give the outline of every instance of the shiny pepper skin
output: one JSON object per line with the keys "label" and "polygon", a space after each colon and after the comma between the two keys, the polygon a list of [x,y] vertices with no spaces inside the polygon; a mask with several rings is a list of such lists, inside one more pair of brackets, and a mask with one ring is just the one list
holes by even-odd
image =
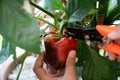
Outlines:
{"label": "shiny pepper skin", "polygon": [[73,38],[68,38],[64,37],[59,40],[54,38],[47,39],[45,42],[45,45],[46,51],[44,59],[46,63],[50,65],[55,69],[57,70],[60,69],[64,68],[65,64],[69,51],[73,50],[77,50],[77,43],[75,39]]}

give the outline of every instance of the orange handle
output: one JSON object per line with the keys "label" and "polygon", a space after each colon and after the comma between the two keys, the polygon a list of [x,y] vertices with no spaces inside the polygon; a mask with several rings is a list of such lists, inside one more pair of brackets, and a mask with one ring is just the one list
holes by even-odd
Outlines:
{"label": "orange handle", "polygon": [[118,45],[112,42],[111,42],[108,44],[103,48],[99,45],[98,47],[108,51],[116,54],[120,55],[120,45]]}
{"label": "orange handle", "polygon": [[118,26],[114,26],[102,25],[97,25],[96,28],[99,33],[103,36],[107,37],[109,33],[114,31],[118,30]]}
{"label": "orange handle", "polygon": [[[114,26],[102,25],[97,25],[96,28],[99,33],[103,36],[107,37],[109,33],[114,31],[118,30],[118,26]],[[106,44],[104,48],[103,48],[99,45],[98,47],[103,49],[111,52],[116,54],[120,55],[120,45],[116,44],[112,42],[108,43],[110,44]]]}

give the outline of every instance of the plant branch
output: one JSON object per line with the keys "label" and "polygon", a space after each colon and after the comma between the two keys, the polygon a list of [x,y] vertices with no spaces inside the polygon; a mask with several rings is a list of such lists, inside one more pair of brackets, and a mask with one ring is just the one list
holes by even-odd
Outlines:
{"label": "plant branch", "polygon": [[55,27],[53,24],[46,20],[45,19],[36,17],[36,19],[40,20],[46,23],[51,26]]}
{"label": "plant branch", "polygon": [[61,36],[63,34],[63,30],[64,26],[67,22],[66,20],[63,20],[60,25],[60,28],[58,32],[60,33]]}
{"label": "plant branch", "polygon": [[[45,13],[53,18],[55,17],[53,14],[41,7],[35,3],[33,1],[29,0],[30,4],[34,6]],[[59,19],[59,22],[63,21],[61,20],[63,19]]]}
{"label": "plant branch", "polygon": [[45,13],[53,18],[54,18],[54,15],[48,11],[44,9],[35,3],[33,1],[29,0],[30,4],[34,6]]}
{"label": "plant branch", "polygon": [[21,60],[22,58],[21,62],[21,66],[18,74],[16,80],[19,80],[20,75],[23,68],[24,62],[27,56],[28,56],[28,52],[26,52],[23,54]]}

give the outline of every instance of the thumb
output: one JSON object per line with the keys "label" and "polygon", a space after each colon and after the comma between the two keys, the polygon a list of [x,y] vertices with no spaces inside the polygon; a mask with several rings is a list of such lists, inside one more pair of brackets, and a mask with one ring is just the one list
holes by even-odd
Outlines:
{"label": "thumb", "polygon": [[78,80],[77,73],[76,74],[75,64],[76,52],[77,51],[73,50],[71,52],[70,50],[68,57],[66,61],[65,73],[64,76],[65,80]]}
{"label": "thumb", "polygon": [[65,73],[68,74],[75,72],[75,64],[76,52],[77,51],[74,50],[70,51],[68,57],[66,61]]}

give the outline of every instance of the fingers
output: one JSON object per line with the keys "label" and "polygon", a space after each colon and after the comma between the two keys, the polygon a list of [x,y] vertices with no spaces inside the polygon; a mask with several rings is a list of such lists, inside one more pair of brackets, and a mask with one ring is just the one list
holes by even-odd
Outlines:
{"label": "fingers", "polygon": [[51,65],[47,64],[47,72],[52,75],[56,74],[57,70],[54,69]]}
{"label": "fingers", "polygon": [[[113,42],[118,44],[119,46],[120,42],[120,28],[116,31],[112,32],[108,34],[108,38],[112,40],[113,40]],[[116,58],[116,54],[109,52],[109,59],[111,60],[115,60]],[[120,55],[117,55],[117,58],[120,63]]]}
{"label": "fingers", "polygon": [[114,40],[115,43],[120,44],[120,28],[119,30],[109,33],[108,36],[109,39]]}
{"label": "fingers", "polygon": [[114,43],[116,43],[120,45],[120,39],[118,40],[114,40]]}
{"label": "fingers", "polygon": [[38,57],[36,61],[33,69],[35,73],[40,80],[51,80],[47,78],[49,78],[44,69],[43,70],[43,65],[44,55],[42,55]]}
{"label": "fingers", "polygon": [[109,55],[109,59],[113,61],[113,60],[117,59],[118,62],[120,62],[120,55],[116,55],[115,53],[110,52],[108,53]]}
{"label": "fingers", "polygon": [[39,56],[36,60],[34,67],[34,69],[38,68],[39,66],[39,68],[43,67],[43,65],[44,55],[40,55],[42,56]]}
{"label": "fingers", "polygon": [[119,39],[120,41],[120,30],[119,30],[112,32],[108,34],[108,38],[112,39],[110,40],[115,40]]}
{"label": "fingers", "polygon": [[118,55],[118,62],[120,62],[120,55]]}
{"label": "fingers", "polygon": [[[75,66],[76,53],[73,49],[72,52],[71,50],[66,61],[65,74],[65,76],[69,76],[65,79],[68,80],[77,80],[77,76]],[[70,77],[71,76],[73,77]]]}
{"label": "fingers", "polygon": [[112,60],[112,61],[116,59],[116,54],[115,54],[111,52],[107,53],[109,54],[109,59]]}

